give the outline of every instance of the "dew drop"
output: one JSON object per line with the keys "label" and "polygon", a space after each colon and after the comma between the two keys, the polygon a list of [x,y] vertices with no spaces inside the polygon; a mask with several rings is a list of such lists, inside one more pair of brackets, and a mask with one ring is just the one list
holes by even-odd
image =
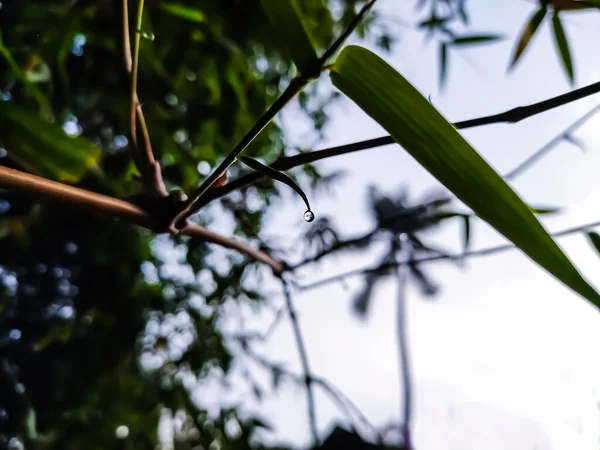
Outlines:
{"label": "dew drop", "polygon": [[155,36],[153,33],[144,31],[142,30],[137,30],[137,31],[141,36],[141,37],[150,41],[154,41],[155,37]]}
{"label": "dew drop", "polygon": [[304,216],[303,217],[306,222],[310,222],[314,221],[315,217],[314,213],[310,210],[307,210],[304,214]]}

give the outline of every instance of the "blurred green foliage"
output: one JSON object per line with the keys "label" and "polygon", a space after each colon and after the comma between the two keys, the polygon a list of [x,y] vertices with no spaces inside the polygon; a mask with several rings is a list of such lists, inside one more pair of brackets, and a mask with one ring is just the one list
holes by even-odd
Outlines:
{"label": "blurred green foliage", "polygon": [[[18,193],[0,191],[0,447],[23,442],[27,448],[154,448],[159,441],[157,428],[161,414],[170,411],[180,425],[175,434],[176,448],[249,448],[254,429],[267,426],[257,417],[241,417],[235,408],[211,418],[191,393],[198,380],[215,373],[227,374],[232,357],[217,327],[222,304],[229,299],[256,304],[263,302],[261,294],[244,286],[243,275],[257,266],[229,253],[216,255],[203,242],[182,238],[156,238],[146,231],[54,204],[42,204]],[[0,9],[0,60],[1,164],[69,182],[120,198],[142,190],[128,151],[126,121],[130,91],[124,66],[120,0],[5,0]],[[156,156],[162,166],[168,188],[188,189],[198,184],[272,103],[295,70],[256,0],[181,0],[177,2],[146,2],[143,23],[142,38],[138,89]],[[322,50],[351,18],[362,1],[300,1],[313,42]],[[266,208],[275,192],[267,181],[206,209],[199,219],[206,224],[217,214],[236,217],[235,234],[258,237],[264,209],[248,210],[246,197],[259,193]],[[283,152],[283,132],[274,122],[256,139],[246,154],[272,160]],[[301,105],[318,129],[327,121],[322,108],[332,98],[323,95]],[[93,145],[100,150],[98,162],[82,178],[81,165],[91,162],[81,150]],[[72,167],[71,172],[57,172],[54,158],[65,159],[58,167]],[[134,19],[137,2],[130,1],[130,20]],[[307,173],[310,180],[320,179],[312,166]],[[61,126],[70,137],[51,134]],[[175,264],[166,255],[178,254]],[[20,139],[27,129],[29,140]]]}

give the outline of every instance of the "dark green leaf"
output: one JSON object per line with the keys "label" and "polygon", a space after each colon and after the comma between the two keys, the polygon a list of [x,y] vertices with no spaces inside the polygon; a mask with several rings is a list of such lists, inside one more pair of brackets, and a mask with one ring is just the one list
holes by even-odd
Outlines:
{"label": "dark green leaf", "polygon": [[246,165],[256,171],[268,177],[286,184],[297,192],[305,202],[307,209],[310,213],[311,210],[308,198],[302,189],[290,177],[283,173],[261,163],[253,158],[245,156],[242,156],[238,158]]}
{"label": "dark green leaf", "polygon": [[298,70],[301,73],[310,67],[318,59],[316,54],[315,49],[301,16],[300,10],[295,0],[262,0],[261,4],[269,19],[276,33],[288,50],[291,58]]}
{"label": "dark green leaf", "polygon": [[470,221],[471,217],[468,215],[462,215],[461,217],[463,220],[463,253],[466,253],[468,251],[470,244],[470,227]]}
{"label": "dark green leaf", "polygon": [[445,43],[441,43],[440,46],[440,88],[441,86],[442,88],[445,83],[447,76],[447,44]]}
{"label": "dark green leaf", "polygon": [[8,156],[18,162],[32,172],[41,176],[67,182],[77,182],[85,174],[86,170],[96,164],[100,155],[100,150],[84,137],[69,137],[58,124],[52,123],[42,119],[38,115],[11,102],[0,102],[0,140],[8,151]]}
{"label": "dark green leaf", "polygon": [[361,47],[348,46],[341,54],[331,69],[331,78],[335,86],[347,95],[392,135],[394,139],[426,169],[479,216],[495,228],[537,263],[572,289],[600,307],[600,296],[581,275],[543,227],[529,208],[510,187],[439,112],[403,77],[377,55]]}
{"label": "dark green leaf", "polygon": [[458,46],[462,46],[475,44],[490,43],[503,39],[503,37],[499,35],[473,35],[469,36],[465,36],[457,37],[453,40],[452,45]]}
{"label": "dark green leaf", "polygon": [[547,12],[547,8],[543,7],[535,12],[529,21],[522,33],[514,53],[509,69],[513,68],[521,56],[528,45],[531,39],[539,27],[543,20]]}
{"label": "dark green leaf", "polygon": [[184,5],[173,3],[162,3],[158,6],[165,11],[173,15],[183,19],[195,22],[205,22],[206,18],[204,13],[198,9],[189,7]]}
{"label": "dark green leaf", "polygon": [[594,232],[589,232],[588,231],[587,236],[591,243],[599,254],[600,254],[600,236],[598,233]]}
{"label": "dark green leaf", "polygon": [[567,38],[559,16],[559,13],[556,9],[553,15],[552,22],[555,39],[556,44],[563,63],[563,65],[566,71],[570,82],[574,83],[574,72],[572,60]]}

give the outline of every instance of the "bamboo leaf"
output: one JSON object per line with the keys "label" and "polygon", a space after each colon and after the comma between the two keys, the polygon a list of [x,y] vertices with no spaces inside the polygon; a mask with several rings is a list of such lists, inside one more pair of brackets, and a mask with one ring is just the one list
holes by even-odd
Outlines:
{"label": "bamboo leaf", "polygon": [[297,192],[306,204],[307,210],[305,213],[304,218],[307,222],[312,222],[314,219],[314,215],[311,209],[308,198],[302,189],[295,182],[295,181],[285,174],[261,163],[253,158],[245,156],[240,156],[239,159],[246,165],[252,169],[266,176],[286,184]]}
{"label": "bamboo leaf", "polygon": [[600,307],[600,296],[584,279],[536,218],[531,210],[508,185],[437,110],[410,83],[383,60],[368,50],[355,46],[346,47],[331,69],[331,78],[334,84],[391,134],[393,138],[427,170],[478,215],[511,241],[528,256],[576,292]]}
{"label": "bamboo leaf", "polygon": [[598,233],[594,232],[589,232],[588,231],[587,236],[590,242],[594,247],[596,251],[600,254],[600,236]]}
{"label": "bamboo leaf", "polygon": [[36,114],[9,101],[0,103],[0,141],[8,152],[8,156],[35,174],[48,178],[75,183],[85,174],[86,170],[96,164],[100,156],[100,150],[84,137],[69,137],[63,130],[60,125],[46,121]]}
{"label": "bamboo leaf", "polygon": [[519,59],[530,42],[533,36],[539,27],[546,15],[547,11],[547,7],[543,7],[537,11],[533,14],[525,28],[522,33],[516,48],[512,61],[510,65],[509,70],[513,68]]}
{"label": "bamboo leaf", "polygon": [[168,13],[175,16],[189,21],[201,23],[206,21],[206,17],[204,13],[200,10],[196,8],[191,8],[187,6],[179,4],[173,3],[162,3],[158,6]]}
{"label": "bamboo leaf", "polygon": [[470,219],[472,218],[468,215],[462,215],[461,217],[463,220],[463,253],[467,252],[470,246],[471,226]]}
{"label": "bamboo leaf", "polygon": [[445,43],[441,43],[440,46],[440,77],[439,84],[440,82],[440,87],[443,87],[447,78],[447,44]]}
{"label": "bamboo leaf", "polygon": [[552,18],[552,22],[555,39],[556,44],[563,63],[563,65],[566,71],[570,82],[573,84],[574,80],[574,72],[572,60],[567,38],[559,16],[559,11],[555,10]]}
{"label": "bamboo leaf", "polygon": [[310,68],[318,59],[314,47],[302,18],[299,8],[295,0],[262,0],[261,3],[263,9],[267,15],[278,37],[286,47],[292,60],[301,74]]}
{"label": "bamboo leaf", "polygon": [[499,35],[471,35],[467,36],[456,37],[452,42],[452,46],[465,46],[469,45],[478,44],[491,43],[495,41],[501,40],[503,37]]}

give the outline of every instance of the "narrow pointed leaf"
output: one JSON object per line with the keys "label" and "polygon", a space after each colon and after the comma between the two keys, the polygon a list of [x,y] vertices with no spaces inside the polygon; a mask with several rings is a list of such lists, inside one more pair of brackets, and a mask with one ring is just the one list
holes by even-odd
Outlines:
{"label": "narrow pointed leaf", "polygon": [[238,158],[246,165],[252,169],[266,176],[286,184],[297,192],[305,202],[308,211],[311,210],[308,198],[302,189],[287,175],[281,172],[263,164],[253,158],[245,156],[242,156]]}
{"label": "narrow pointed leaf", "polygon": [[548,215],[560,213],[563,210],[560,208],[546,207],[539,206],[535,207],[530,207],[530,208],[534,214],[539,215]]}
{"label": "narrow pointed leaf", "polygon": [[393,138],[427,170],[478,215],[511,241],[528,256],[572,289],[600,307],[600,296],[584,279],[536,218],[532,211],[507,184],[440,113],[398,72],[375,54],[361,47],[351,46],[345,49],[331,69],[331,78],[334,84],[391,134]]}
{"label": "narrow pointed leaf", "polygon": [[447,44],[443,42],[440,46],[440,77],[439,84],[440,82],[440,87],[443,87],[445,83],[447,76]]}
{"label": "narrow pointed leaf", "polygon": [[464,36],[456,37],[452,42],[452,46],[465,46],[477,44],[492,43],[499,40],[503,38],[501,35],[471,35],[469,36]]}
{"label": "narrow pointed leaf", "polygon": [[96,164],[100,156],[100,150],[84,137],[71,137],[67,135],[59,124],[49,122],[41,118],[36,114],[11,102],[0,102],[0,141],[8,152],[8,156],[16,161],[35,174],[65,182],[78,182],[88,169]]}
{"label": "narrow pointed leaf", "polygon": [[462,215],[463,223],[463,253],[466,253],[468,251],[470,244],[471,228],[470,224],[471,225],[470,221],[471,217],[468,215]]}
{"label": "narrow pointed leaf", "polygon": [[547,12],[547,8],[543,7],[540,10],[536,11],[530,19],[528,23],[522,33],[514,53],[509,69],[513,68],[519,59],[530,42],[533,36],[539,27],[543,20]]}
{"label": "narrow pointed leaf", "polygon": [[589,232],[588,231],[587,236],[589,240],[594,247],[596,251],[600,254],[600,236],[598,233],[594,232]]}
{"label": "narrow pointed leaf", "polygon": [[557,47],[570,82],[574,83],[574,73],[572,60],[567,38],[557,10],[553,14],[552,22],[555,40]]}
{"label": "narrow pointed leaf", "polygon": [[200,10],[196,8],[192,8],[184,5],[168,2],[170,3],[161,3],[159,6],[161,9],[174,16],[190,21],[200,23],[206,21],[206,17],[204,13]]}
{"label": "narrow pointed leaf", "polygon": [[316,54],[315,49],[301,16],[300,10],[295,0],[262,0],[261,4],[273,27],[277,36],[286,47],[293,62],[301,73],[310,67],[318,59]]}

